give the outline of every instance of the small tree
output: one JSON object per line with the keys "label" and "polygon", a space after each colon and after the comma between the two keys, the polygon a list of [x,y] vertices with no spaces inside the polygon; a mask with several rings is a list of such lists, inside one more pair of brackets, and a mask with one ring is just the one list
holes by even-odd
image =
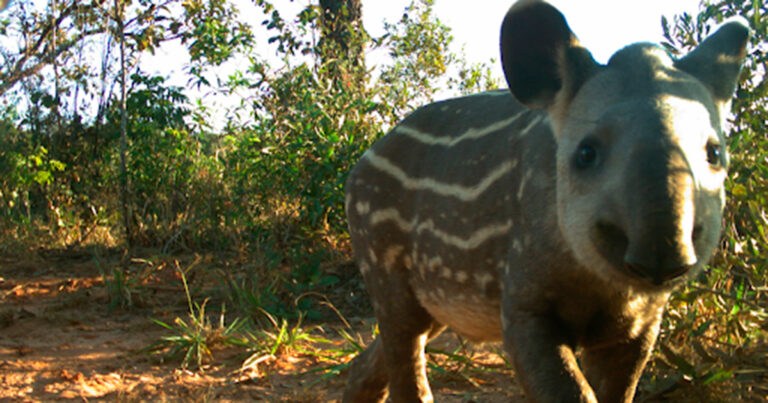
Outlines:
{"label": "small tree", "polygon": [[364,59],[363,48],[364,42],[356,39],[363,32],[362,19],[362,6],[360,0],[320,0],[321,14],[320,24],[322,28],[322,44],[320,48],[321,57],[328,60],[335,57],[353,65],[363,64]]}

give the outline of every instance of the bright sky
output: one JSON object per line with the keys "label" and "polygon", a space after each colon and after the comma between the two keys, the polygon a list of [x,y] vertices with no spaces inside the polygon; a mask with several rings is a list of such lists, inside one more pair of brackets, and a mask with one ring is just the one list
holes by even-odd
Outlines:
{"label": "bright sky", "polygon": [[[662,41],[661,16],[671,17],[682,12],[695,13],[701,0],[655,0],[633,1],[599,0],[550,0],[565,16],[573,31],[599,62],[605,62],[615,51],[628,44],[643,41],[658,42]],[[499,32],[502,19],[514,0],[435,0],[435,14],[443,23],[451,28],[454,36],[454,45],[457,51],[463,48],[470,62],[487,62],[492,58],[499,59]],[[394,22],[399,20],[405,8],[412,0],[363,0],[364,27],[374,36],[383,34],[383,21]],[[273,2],[281,10],[284,18],[290,19],[292,14],[303,8],[311,0],[277,0]],[[255,14],[258,10],[247,0],[243,0],[240,7],[244,20],[251,20],[258,29],[263,16]]]}
{"label": "bright sky", "polygon": [[[658,42],[662,41],[661,16],[671,17],[682,12],[695,13],[701,0],[655,0],[633,1],[599,0],[548,0],[564,14],[571,28],[584,46],[590,50],[598,62],[605,63],[613,53],[625,45],[642,41]],[[489,62],[492,58],[497,61],[492,65],[494,76],[503,77],[499,59],[499,32],[503,17],[514,0],[435,0],[435,15],[446,25],[452,29],[454,51],[464,51],[469,62]],[[383,21],[396,23],[411,0],[363,0],[363,22],[366,29],[372,36],[380,36],[383,32]],[[182,49],[178,43],[159,51],[157,55],[144,57],[144,67],[160,66],[155,73],[170,76],[172,84],[185,86],[184,79],[173,74],[182,71],[184,59],[178,56]],[[264,33],[260,24],[264,18],[250,0],[238,0],[239,6],[244,20],[252,22],[257,32],[257,51],[264,57],[274,51],[267,47]],[[273,0],[283,17],[290,20],[312,0]],[[368,54],[375,64],[376,58],[384,55]],[[208,105],[214,110],[219,109],[214,102]]]}
{"label": "bright sky", "polygon": [[[549,2],[564,14],[571,28],[583,44],[591,51],[598,62],[606,62],[615,51],[628,44],[644,41],[657,42],[662,41],[661,16],[665,15],[671,19],[672,15],[684,12],[695,13],[701,0],[655,0],[633,1],[599,0],[550,0]],[[486,61],[493,57],[498,61],[499,57],[499,33],[502,20],[513,0],[476,0],[472,1],[450,0],[436,0],[435,13],[442,22],[452,28],[457,47],[465,44],[464,50],[470,61]],[[410,0],[363,0],[364,25],[368,31],[375,35],[381,33],[381,22],[384,18],[389,21],[396,21],[400,18],[402,11]]]}

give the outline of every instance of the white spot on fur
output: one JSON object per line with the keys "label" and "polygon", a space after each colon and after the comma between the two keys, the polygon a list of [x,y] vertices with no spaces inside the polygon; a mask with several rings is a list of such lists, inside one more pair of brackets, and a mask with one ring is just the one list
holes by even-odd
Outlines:
{"label": "white spot on fur", "polygon": [[427,298],[427,294],[424,290],[420,289],[416,289],[414,292],[418,300],[419,299],[421,301],[425,300]]}
{"label": "white spot on fur", "polygon": [[369,213],[370,211],[370,203],[368,202],[362,202],[358,201],[355,206],[356,206],[356,211],[361,215],[365,215]]}
{"label": "white spot on fur", "polygon": [[363,273],[364,277],[366,274],[370,272],[370,267],[369,263],[365,260],[361,260],[359,264],[359,269],[362,275]]}
{"label": "white spot on fur", "polygon": [[438,256],[432,258],[427,261],[427,265],[428,267],[430,272],[437,272],[440,267],[441,269],[442,265],[442,259]]}
{"label": "white spot on fur", "polygon": [[493,276],[489,273],[486,272],[482,273],[476,273],[475,275],[475,279],[479,288],[482,290],[486,290],[488,285],[492,282],[493,282]]}
{"label": "white spot on fur", "polygon": [[426,268],[427,269],[426,265],[418,263],[417,264],[418,270],[421,277],[421,278],[425,279],[428,277]]}
{"label": "white spot on fur", "polygon": [[401,254],[404,249],[403,245],[393,245],[388,248],[385,252],[383,257],[383,261],[384,267],[387,273],[391,273],[394,268],[397,259]]}
{"label": "white spot on fur", "polygon": [[453,274],[451,269],[447,267],[443,267],[441,273],[441,277],[446,278],[444,279],[449,279],[452,277],[452,273]]}
{"label": "white spot on fur", "polygon": [[519,239],[517,237],[513,242],[513,248],[516,252],[521,253],[524,251],[523,246]]}
{"label": "white spot on fur", "polygon": [[444,289],[440,288],[438,288],[437,291],[438,296],[441,300],[445,300],[446,299],[446,295]]}
{"label": "white spot on fur", "polygon": [[462,270],[456,272],[456,281],[458,281],[460,283],[465,283],[468,278],[468,274],[464,271],[460,271]]}

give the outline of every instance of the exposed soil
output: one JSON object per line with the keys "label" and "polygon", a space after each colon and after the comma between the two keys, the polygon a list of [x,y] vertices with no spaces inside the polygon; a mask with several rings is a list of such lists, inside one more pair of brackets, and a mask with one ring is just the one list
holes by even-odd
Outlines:
{"label": "exposed soil", "polygon": [[[321,379],[324,368],[350,360],[353,355],[339,357],[330,363],[319,353],[302,353],[290,350],[273,357],[266,357],[258,364],[246,371],[239,371],[244,357],[242,349],[230,347],[214,351],[212,362],[201,370],[181,370],[179,361],[162,362],[159,356],[139,352],[171,332],[151,321],[150,317],[168,323],[187,314],[187,303],[181,281],[173,270],[156,270],[139,288],[141,293],[134,294],[130,309],[118,306],[110,310],[110,298],[100,271],[106,267],[88,254],[61,254],[54,256],[37,254],[28,259],[0,259],[0,401],[201,401],[259,401],[332,402],[340,399],[346,373]],[[431,383],[437,402],[488,402],[521,400],[521,392],[501,358],[493,352],[493,346],[475,346],[466,352],[472,359],[468,364],[444,354],[432,354]],[[347,342],[332,329],[344,326],[339,322],[321,324],[326,333],[317,335],[329,339],[332,343],[312,347],[319,350],[339,348]],[[351,317],[352,335],[359,335],[364,342],[370,342],[370,318]],[[455,335],[446,333],[432,343],[431,348],[452,352],[459,343]]]}

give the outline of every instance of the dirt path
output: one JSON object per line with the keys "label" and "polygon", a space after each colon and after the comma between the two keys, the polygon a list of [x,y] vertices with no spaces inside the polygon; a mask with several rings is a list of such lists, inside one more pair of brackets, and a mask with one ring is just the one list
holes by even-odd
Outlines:
{"label": "dirt path", "polygon": [[[214,351],[212,363],[201,371],[181,370],[177,361],[164,363],[156,356],[136,353],[171,333],[149,319],[154,318],[168,323],[185,315],[187,306],[181,284],[173,275],[158,273],[154,282],[144,285],[142,298],[150,303],[135,304],[141,308],[108,310],[109,298],[97,264],[86,256],[63,259],[0,259],[0,397],[0,401],[160,401],[255,401],[331,402],[339,400],[346,373],[318,381],[329,364],[322,355],[290,351],[275,357],[265,357],[261,363],[246,371],[237,371],[244,358],[242,349],[230,348]],[[431,381],[438,402],[487,402],[516,400],[521,396],[502,360],[488,349],[478,348],[470,353],[473,361],[439,353],[432,354]],[[432,348],[451,352],[457,344],[457,337],[447,333],[432,344]],[[332,342],[315,348],[337,348],[346,342],[331,331],[321,335]],[[335,359],[342,363],[351,358],[350,354]]]}

